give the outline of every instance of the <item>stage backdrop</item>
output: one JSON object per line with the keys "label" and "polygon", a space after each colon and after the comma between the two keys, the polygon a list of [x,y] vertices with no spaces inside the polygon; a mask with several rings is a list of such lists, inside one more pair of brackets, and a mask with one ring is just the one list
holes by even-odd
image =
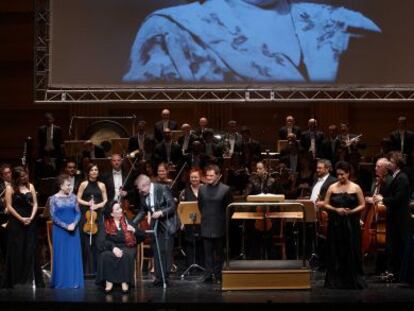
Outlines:
{"label": "stage backdrop", "polygon": [[159,86],[164,87],[187,86],[251,87],[269,85],[317,85],[321,84],[344,85],[393,85],[414,84],[414,37],[410,34],[414,28],[414,0],[328,0],[324,1],[274,0],[214,0],[196,1],[174,0],[51,0],[50,87],[138,87]]}

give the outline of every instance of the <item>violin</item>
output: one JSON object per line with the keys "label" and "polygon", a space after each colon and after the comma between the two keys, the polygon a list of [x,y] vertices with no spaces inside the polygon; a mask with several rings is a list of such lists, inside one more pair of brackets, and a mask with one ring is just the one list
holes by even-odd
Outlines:
{"label": "violin", "polygon": [[[85,216],[86,220],[84,225],[83,228],[83,232],[89,235],[89,242],[91,246],[92,244],[92,235],[95,235],[98,231],[98,227],[96,223],[97,217],[98,216],[96,211],[95,211],[90,208],[90,210],[86,211]],[[94,201],[93,195],[91,198],[92,202]]]}

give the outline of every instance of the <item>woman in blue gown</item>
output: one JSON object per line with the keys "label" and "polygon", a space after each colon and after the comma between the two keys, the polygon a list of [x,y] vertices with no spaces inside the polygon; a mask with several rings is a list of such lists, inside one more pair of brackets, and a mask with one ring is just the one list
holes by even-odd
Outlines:
{"label": "woman in blue gown", "polygon": [[80,219],[80,211],[76,196],[71,192],[70,179],[69,175],[62,174],[58,178],[60,191],[50,198],[50,208],[53,225],[52,237],[53,241],[53,268],[50,286],[53,288],[84,288],[82,257],[80,243],[80,236],[78,223]]}

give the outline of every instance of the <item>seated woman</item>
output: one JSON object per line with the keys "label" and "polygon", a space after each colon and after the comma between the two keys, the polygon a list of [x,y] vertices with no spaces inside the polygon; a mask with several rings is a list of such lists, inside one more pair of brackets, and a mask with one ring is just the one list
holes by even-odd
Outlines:
{"label": "seated woman", "polygon": [[99,253],[98,260],[98,265],[96,283],[101,284],[105,283],[105,292],[108,293],[112,291],[114,283],[121,283],[123,293],[128,293],[130,284],[134,282],[134,270],[136,251],[136,243],[143,241],[144,233],[130,225],[127,220],[120,205],[117,201],[113,201],[105,205],[104,212],[104,220],[99,231],[97,244]]}

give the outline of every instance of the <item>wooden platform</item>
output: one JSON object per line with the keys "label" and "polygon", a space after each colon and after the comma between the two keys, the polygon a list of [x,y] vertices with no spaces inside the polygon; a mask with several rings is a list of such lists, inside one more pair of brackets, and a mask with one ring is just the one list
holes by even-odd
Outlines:
{"label": "wooden platform", "polygon": [[302,261],[290,260],[268,260],[264,261],[260,260],[239,260],[237,261],[231,261],[229,268],[223,269],[222,276],[222,290],[259,290],[282,289],[311,289],[311,270],[302,266]]}

